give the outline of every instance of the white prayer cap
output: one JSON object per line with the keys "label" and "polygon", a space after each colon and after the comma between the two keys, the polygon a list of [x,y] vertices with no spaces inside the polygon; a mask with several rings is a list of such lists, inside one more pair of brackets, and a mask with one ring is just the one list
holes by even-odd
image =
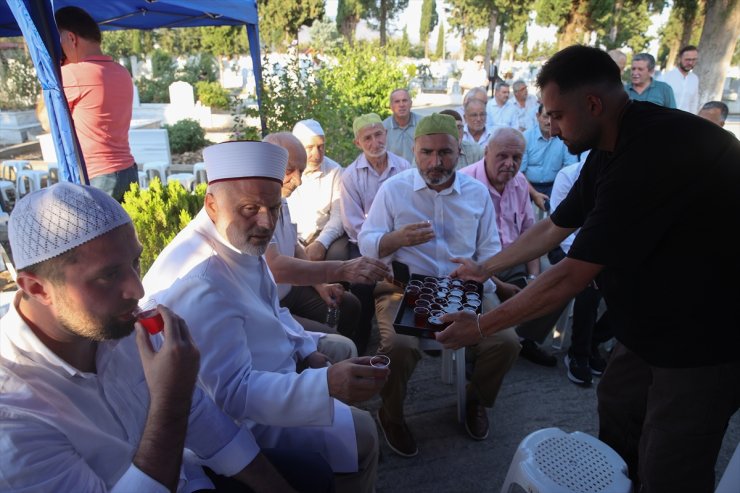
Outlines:
{"label": "white prayer cap", "polygon": [[282,184],[285,174],[288,158],[288,152],[283,148],[266,142],[246,141],[233,141],[213,145],[205,148],[202,152],[206,168],[206,173],[209,183],[221,181],[251,178],[262,178],[275,180]]}
{"label": "white prayer cap", "polygon": [[18,201],[11,214],[8,228],[10,244],[14,262],[18,270],[52,258],[75,248],[120,226],[131,222],[131,218],[117,201],[101,190],[90,186],[84,186],[67,182],[60,182],[54,185],[29,194]]}
{"label": "white prayer cap", "polygon": [[292,132],[301,142],[305,144],[310,139],[315,136],[319,136],[323,137],[325,135],[320,123],[312,119],[307,119],[297,122],[294,126]]}

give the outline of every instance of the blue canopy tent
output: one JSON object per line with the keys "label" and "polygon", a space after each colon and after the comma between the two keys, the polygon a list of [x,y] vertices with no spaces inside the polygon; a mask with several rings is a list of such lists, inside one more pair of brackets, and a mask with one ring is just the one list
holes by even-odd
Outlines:
{"label": "blue canopy tent", "polygon": [[64,6],[74,5],[85,8],[100,25],[102,30],[171,28],[222,25],[246,25],[258,100],[260,108],[262,92],[260,49],[256,0],[106,0],[102,1],[38,0],[6,0],[0,7],[0,37],[21,36],[25,38],[43,90],[53,139],[57,153],[60,179],[78,183],[88,183],[86,171],[62,88],[60,70],[61,49],[59,36],[54,20],[53,11]]}

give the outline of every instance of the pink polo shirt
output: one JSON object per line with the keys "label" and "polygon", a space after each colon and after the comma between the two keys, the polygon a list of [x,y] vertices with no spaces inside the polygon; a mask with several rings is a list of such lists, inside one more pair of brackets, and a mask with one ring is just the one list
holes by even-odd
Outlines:
{"label": "pink polo shirt", "polygon": [[112,173],[128,168],[135,163],[129,147],[128,132],[132,116],[133,84],[130,75],[126,69],[108,56],[90,56],[77,63],[66,64],[62,68],[62,75],[64,90],[70,109],[89,177]]}
{"label": "pink polo shirt", "polygon": [[457,171],[460,173],[468,175],[478,180],[487,187],[493,203],[496,215],[496,221],[503,250],[535,223],[534,212],[530,200],[528,183],[525,177],[519,172],[506,185],[501,195],[490,183],[485,171],[484,159]]}

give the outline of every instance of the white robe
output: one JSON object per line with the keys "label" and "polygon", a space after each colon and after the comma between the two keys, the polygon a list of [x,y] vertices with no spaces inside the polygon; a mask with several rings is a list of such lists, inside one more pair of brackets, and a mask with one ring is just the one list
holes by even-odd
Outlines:
{"label": "white robe", "polygon": [[241,253],[220,236],[204,209],[163,251],[143,279],[146,295],[167,306],[186,321],[201,354],[200,379],[217,404],[234,419],[248,425],[260,445],[265,448],[281,447],[302,448],[319,452],[326,458],[335,472],[354,472],[358,470],[356,438],[350,408],[329,396],[326,369],[308,369],[296,374],[296,363],[316,350],[316,343],[291,316],[288,310],[280,307],[275,283],[263,257]]}

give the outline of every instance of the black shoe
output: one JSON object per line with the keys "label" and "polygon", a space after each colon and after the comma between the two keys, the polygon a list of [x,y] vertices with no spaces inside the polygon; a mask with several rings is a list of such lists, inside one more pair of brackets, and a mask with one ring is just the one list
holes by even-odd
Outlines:
{"label": "black shoe", "polygon": [[489,423],[486,408],[480,404],[477,400],[468,399],[466,403],[466,407],[465,428],[470,437],[476,440],[483,440],[487,438],[489,433]]}
{"label": "black shoe", "polygon": [[553,367],[557,365],[557,361],[556,357],[541,349],[534,341],[527,339],[521,340],[521,347],[520,356],[521,356],[536,364],[544,366]]}
{"label": "black shoe", "polygon": [[412,457],[418,454],[418,448],[414,438],[404,420],[399,423],[391,421],[385,414],[382,408],[378,412],[378,421],[380,428],[389,447],[396,453],[404,457]]}
{"label": "black shoe", "polygon": [[608,362],[597,353],[596,356],[591,356],[587,359],[591,370],[592,375],[597,376],[601,376],[606,368]]}
{"label": "black shoe", "polygon": [[584,357],[575,357],[571,358],[567,353],[564,360],[566,365],[568,379],[572,382],[579,385],[586,386],[590,385],[592,382],[592,371],[589,365],[588,358]]}

